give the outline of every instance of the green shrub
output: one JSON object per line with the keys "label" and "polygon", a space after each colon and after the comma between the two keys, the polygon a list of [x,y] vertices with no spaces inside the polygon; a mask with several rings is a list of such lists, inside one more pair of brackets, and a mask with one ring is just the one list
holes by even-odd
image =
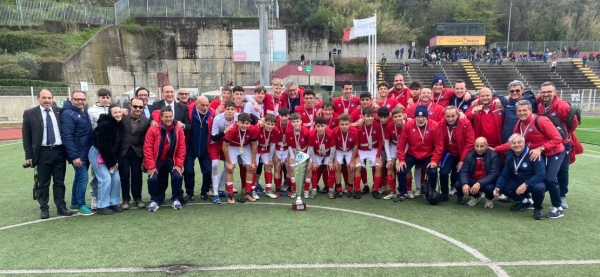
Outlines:
{"label": "green shrub", "polygon": [[346,61],[338,65],[339,69],[340,70],[336,73],[343,74],[357,74],[362,75],[367,74],[367,66],[365,63],[358,61]]}
{"label": "green shrub", "polygon": [[[39,80],[17,79],[0,79],[0,86],[22,86],[43,87],[68,87],[68,83],[59,82],[43,81]],[[0,69],[2,66],[2,64],[0,64]]]}
{"label": "green shrub", "polygon": [[36,60],[34,56],[28,53],[24,52],[20,52],[16,55],[17,57],[19,66],[27,70],[29,73],[27,77],[29,79],[37,79],[39,76],[39,71],[41,70],[41,66],[39,62]]}

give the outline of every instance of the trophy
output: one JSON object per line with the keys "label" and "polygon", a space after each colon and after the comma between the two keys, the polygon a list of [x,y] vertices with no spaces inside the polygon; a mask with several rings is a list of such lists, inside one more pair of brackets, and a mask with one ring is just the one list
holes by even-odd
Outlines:
{"label": "trophy", "polygon": [[[309,155],[303,152],[296,151],[295,154],[295,163],[291,165],[294,171],[294,176],[296,180],[304,180],[305,178],[306,171],[309,161]],[[295,201],[292,205],[293,211],[306,211],[306,204],[302,200],[301,196],[303,192],[303,185],[297,185],[296,191],[297,197]]]}

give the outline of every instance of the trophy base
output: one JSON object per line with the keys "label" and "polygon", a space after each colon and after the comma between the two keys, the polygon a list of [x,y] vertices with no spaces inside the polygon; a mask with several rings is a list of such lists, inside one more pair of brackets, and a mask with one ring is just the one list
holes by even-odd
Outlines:
{"label": "trophy base", "polygon": [[307,209],[307,208],[306,204],[302,202],[303,203],[293,203],[292,206],[292,210],[296,212],[301,211],[306,211]]}

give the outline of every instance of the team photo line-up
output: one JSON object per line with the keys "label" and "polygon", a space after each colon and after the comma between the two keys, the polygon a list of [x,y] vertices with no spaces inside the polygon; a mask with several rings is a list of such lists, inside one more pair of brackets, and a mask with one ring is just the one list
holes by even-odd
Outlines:
{"label": "team photo line-up", "polygon": [[[575,134],[580,118],[580,112],[558,97],[552,82],[543,83],[537,95],[524,89],[523,83],[517,80],[508,84],[508,95],[495,94],[487,87],[474,94],[467,90],[464,81],[458,79],[452,88],[445,88],[443,76],[435,75],[430,86],[414,81],[405,86],[403,74],[396,74],[392,86],[385,82],[377,85],[377,98],[366,92],[354,96],[352,81],[343,82],[341,96],[324,103],[313,90],[303,88],[292,81],[272,80],[272,92],[267,92],[264,86],[256,86],[253,95],[245,95],[243,86],[223,86],[220,98],[210,101],[204,95],[190,101],[189,91],[166,84],[161,87],[161,100],[149,105],[149,89],[138,87],[128,109],[112,104],[112,93],[106,89],[97,90],[98,103],[88,108],[86,93],[76,90],[62,108],[54,106],[52,93],[46,89],[38,91],[39,106],[24,111],[22,130],[26,164],[37,169],[38,181],[36,192],[43,220],[50,217],[48,202],[51,182],[58,215],[69,216],[75,211],[82,215],[108,215],[135,207],[154,212],[164,203],[170,177],[172,209],[181,209],[186,202],[194,201],[196,193],[195,164],[197,160],[202,176],[199,198],[220,204],[223,197],[231,204],[256,201],[261,197],[296,197],[297,185],[301,185],[304,198],[312,199],[321,194],[330,199],[346,197],[357,199],[369,193],[375,198],[399,202],[431,192],[437,193],[435,201],[448,201],[455,194],[457,204],[474,206],[485,197],[485,208],[493,208],[494,200],[515,202],[510,211],[521,211],[532,208],[534,219],[542,219],[542,203],[548,190],[551,204],[547,218],[561,218],[568,207],[569,166],[583,149]],[[304,180],[295,179],[293,166],[298,150],[310,156]],[[70,206],[65,203],[65,175],[67,163],[73,166],[74,174]],[[234,171],[239,174],[242,196],[235,200]],[[144,177],[150,197],[147,207],[142,195]],[[86,190],[90,182],[91,206],[86,204]],[[371,170],[372,181],[367,179],[367,163]],[[258,183],[264,174],[264,187]]]}

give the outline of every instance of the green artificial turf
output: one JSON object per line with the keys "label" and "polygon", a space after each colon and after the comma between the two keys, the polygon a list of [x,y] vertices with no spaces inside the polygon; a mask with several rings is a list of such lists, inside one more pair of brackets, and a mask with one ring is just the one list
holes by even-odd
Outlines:
{"label": "green artificial turf", "polygon": [[[567,199],[570,205],[565,217],[555,220],[533,221],[531,210],[515,213],[507,211],[511,204],[496,202],[494,209],[483,209],[484,200],[474,207],[456,205],[455,198],[435,206],[427,205],[423,199],[414,199],[399,203],[373,199],[371,195],[364,195],[360,201],[346,198],[330,200],[324,195],[306,201],[309,211],[300,213],[291,212],[291,198],[270,199],[262,197],[259,203],[283,203],[287,205],[222,204],[218,205],[198,200],[178,211],[164,205],[155,213],[134,209],[110,216],[73,217],[32,224],[0,231],[0,269],[92,268],[111,267],[152,267],[176,264],[189,264],[199,266],[278,264],[450,262],[479,261],[455,245],[420,230],[390,221],[352,213],[319,209],[315,205],[371,213],[420,225],[453,238],[477,250],[495,262],[511,261],[562,260],[600,260],[600,215],[596,212],[597,196],[600,192],[596,170],[600,165],[600,146],[586,145],[586,155],[577,155],[577,163],[571,166],[570,189]],[[22,144],[5,144],[0,149],[0,191],[0,227],[39,219],[39,206],[31,199],[32,169],[22,169],[23,153]],[[487,266],[438,268],[280,269],[204,272],[187,272],[184,276],[258,275],[277,276],[362,276],[366,275],[473,276],[494,275]],[[591,276],[598,272],[598,265],[576,266],[503,266],[511,276]],[[67,165],[67,204],[70,198],[73,169]],[[164,273],[135,273],[136,276],[168,276]],[[546,195],[544,212],[548,212],[550,197]],[[52,217],[56,217],[54,205],[50,203]],[[143,198],[148,199],[146,186]],[[197,182],[202,179],[198,169]]]}

